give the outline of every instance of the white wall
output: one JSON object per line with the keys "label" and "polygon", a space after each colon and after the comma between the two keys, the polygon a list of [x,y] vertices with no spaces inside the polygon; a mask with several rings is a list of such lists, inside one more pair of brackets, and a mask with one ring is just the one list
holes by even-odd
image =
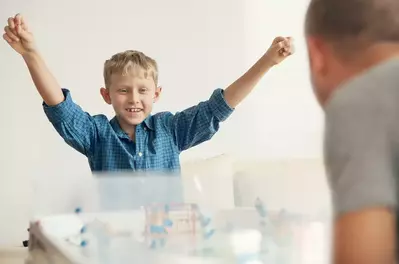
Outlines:
{"label": "white wall", "polygon": [[[157,1],[153,0],[140,1],[134,0],[92,1],[16,0],[1,0],[0,21],[6,23],[7,18],[18,12],[24,14],[34,33],[41,51],[53,72],[63,86],[71,89],[74,99],[87,111],[93,114],[102,113],[112,116],[112,109],[103,102],[98,91],[103,83],[102,74],[103,61],[115,53],[127,49],[138,49],[154,57],[160,65],[160,79],[164,89],[163,98],[156,107],[156,111],[169,110],[174,112],[208,98],[216,87],[226,87],[248,69],[266,50],[276,35],[292,35],[297,41],[297,53],[282,65],[271,71],[231,118],[225,123],[220,132],[212,141],[189,151],[183,155],[182,159],[209,156],[225,152],[240,156],[275,158],[287,157],[316,158],[320,156],[321,134],[321,113],[314,100],[308,78],[308,68],[302,31],[303,17],[308,0],[251,0],[186,1],[182,0]],[[34,201],[35,188],[42,190],[50,178],[57,177],[60,185],[74,186],[83,177],[88,177],[90,173],[86,159],[64,143],[48,122],[43,112],[40,98],[36,92],[24,63],[4,42],[0,42],[1,59],[0,68],[0,86],[3,92],[0,101],[2,127],[0,141],[0,244],[17,244],[26,238],[27,219],[34,213],[37,206]]]}

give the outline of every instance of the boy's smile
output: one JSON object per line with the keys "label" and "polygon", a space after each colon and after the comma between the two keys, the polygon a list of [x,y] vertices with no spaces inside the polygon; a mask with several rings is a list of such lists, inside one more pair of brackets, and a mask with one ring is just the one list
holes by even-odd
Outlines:
{"label": "boy's smile", "polygon": [[102,88],[101,93],[105,101],[113,106],[117,118],[122,129],[129,134],[132,129],[137,125],[143,122],[150,114],[152,110],[154,102],[158,99],[161,89],[157,87],[150,74],[146,74],[147,72],[143,69],[135,69],[127,72],[127,74],[117,73],[112,74],[109,88]]}
{"label": "boy's smile", "polygon": [[129,112],[133,113],[137,113],[142,111],[144,109],[136,108],[127,108],[126,110]]}

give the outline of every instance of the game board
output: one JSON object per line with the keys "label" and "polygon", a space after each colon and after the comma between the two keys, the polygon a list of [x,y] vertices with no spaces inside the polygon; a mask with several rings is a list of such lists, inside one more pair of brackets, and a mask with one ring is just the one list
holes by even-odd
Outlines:
{"label": "game board", "polygon": [[98,213],[84,213],[79,207],[74,214],[46,217],[33,221],[30,228],[30,247],[31,257],[27,264],[68,263],[100,264],[119,263],[217,263],[258,264],[265,263],[288,264],[328,263],[326,248],[316,248],[315,245],[325,244],[328,239],[326,227],[320,219],[308,219],[290,214],[283,210],[276,212],[268,212],[261,200],[257,199],[254,203],[254,208],[238,209],[217,212],[211,217],[202,213],[199,205],[182,203],[170,204],[150,204],[138,210]]}
{"label": "game board", "polygon": [[[102,264],[137,263],[155,264],[168,263],[207,263],[264,264],[268,263],[283,264],[328,264],[329,216],[309,216],[293,213],[283,209],[276,211],[268,210],[267,205],[259,197],[253,201],[253,206],[248,208],[216,209],[200,201],[187,201],[184,196],[182,182],[179,177],[145,175],[141,177],[130,175],[110,175],[92,177],[89,185],[84,187],[88,194],[84,198],[85,206],[76,203],[76,210],[64,215],[46,215],[37,217],[30,223],[29,253],[27,264]],[[192,177],[197,181],[191,192],[198,192],[194,197],[209,197],[206,188],[202,188],[199,179]]]}

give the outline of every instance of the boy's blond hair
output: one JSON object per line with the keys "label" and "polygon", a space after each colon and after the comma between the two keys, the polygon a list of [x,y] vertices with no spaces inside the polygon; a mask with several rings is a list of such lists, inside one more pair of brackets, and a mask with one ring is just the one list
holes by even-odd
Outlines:
{"label": "boy's blond hair", "polygon": [[105,61],[104,66],[104,79],[106,88],[110,88],[109,87],[111,83],[111,78],[112,74],[117,74],[126,75],[134,69],[137,70],[144,70],[144,75],[146,79],[150,75],[153,79],[156,85],[158,85],[158,68],[157,64],[155,60],[149,57],[142,52],[134,50],[126,50],[128,51],[121,52],[114,55],[108,60]]}

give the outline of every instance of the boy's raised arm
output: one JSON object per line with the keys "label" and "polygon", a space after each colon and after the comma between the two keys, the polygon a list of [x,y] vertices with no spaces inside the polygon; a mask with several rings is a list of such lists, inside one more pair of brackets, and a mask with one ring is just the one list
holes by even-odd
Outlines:
{"label": "boy's raised arm", "polygon": [[235,108],[254,88],[267,71],[275,65],[280,63],[294,52],[291,38],[277,37],[267,51],[246,73],[224,90],[220,89],[215,90],[211,97],[207,100],[174,115],[168,115],[166,119],[166,124],[172,135],[179,151],[183,151],[195,146],[210,139],[219,129],[219,125],[228,118]]}
{"label": "boy's raised arm", "polygon": [[47,105],[52,106],[59,104],[65,99],[60,86],[47,67],[37,50],[35,46],[33,35],[29,30],[27,25],[23,18],[19,13],[14,18],[10,17],[8,20],[8,24],[4,29],[3,37],[12,48],[22,56],[30,72],[33,81],[39,93]]}
{"label": "boy's raised arm", "polygon": [[234,108],[253,90],[256,85],[265,74],[274,66],[278,64],[283,61],[286,57],[290,56],[294,51],[291,38],[278,37],[274,39],[271,45],[267,51],[247,72],[228,87],[224,90],[224,96],[228,104],[233,108]]}
{"label": "boy's raised arm", "polygon": [[21,54],[30,72],[33,81],[44,102],[44,109],[48,118],[65,142],[83,154],[89,156],[94,151],[95,143],[97,139],[97,132],[93,118],[72,101],[70,94],[68,90],[63,90],[54,77],[39,54],[35,46],[33,35],[29,30],[26,23],[21,15],[19,13],[14,17],[8,19],[8,24],[4,29],[3,37],[8,43],[17,53]]}

